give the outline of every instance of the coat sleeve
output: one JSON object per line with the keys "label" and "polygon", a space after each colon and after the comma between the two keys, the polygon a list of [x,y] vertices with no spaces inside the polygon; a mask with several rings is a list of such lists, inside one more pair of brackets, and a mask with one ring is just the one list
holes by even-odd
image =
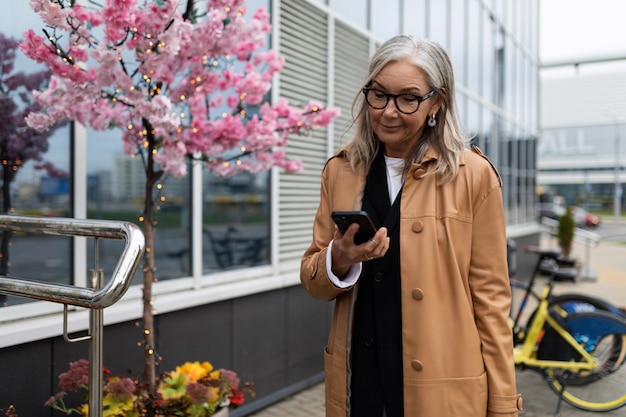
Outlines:
{"label": "coat sleeve", "polygon": [[511,292],[508,275],[506,247],[506,229],[502,201],[501,182],[497,172],[487,165],[481,176],[484,186],[478,187],[481,191],[475,201],[472,241],[472,251],[469,276],[469,282],[472,295],[475,319],[480,337],[482,353],[488,380],[488,417],[517,417],[522,405],[521,395],[517,395],[512,332],[508,320],[511,304]]}
{"label": "coat sleeve", "polygon": [[324,167],[322,174],[320,197],[320,203],[313,223],[313,240],[301,259],[300,278],[302,284],[309,294],[315,298],[327,301],[332,300],[341,294],[350,290],[353,286],[345,288],[340,288],[334,285],[328,278],[326,257],[328,246],[334,234],[334,224],[331,218],[331,213],[333,209],[332,192],[336,182],[337,168],[333,166],[335,161],[331,159]]}

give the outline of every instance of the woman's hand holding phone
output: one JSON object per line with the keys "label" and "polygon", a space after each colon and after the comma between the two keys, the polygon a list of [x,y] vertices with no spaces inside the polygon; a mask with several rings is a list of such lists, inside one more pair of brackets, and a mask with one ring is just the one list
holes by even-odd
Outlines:
{"label": "woman's hand holding phone", "polygon": [[389,247],[389,239],[387,235],[387,230],[384,226],[375,231],[373,224],[365,212],[333,212],[332,216],[336,223],[332,249],[332,272],[340,278],[346,275],[353,264],[367,261],[384,256]]}

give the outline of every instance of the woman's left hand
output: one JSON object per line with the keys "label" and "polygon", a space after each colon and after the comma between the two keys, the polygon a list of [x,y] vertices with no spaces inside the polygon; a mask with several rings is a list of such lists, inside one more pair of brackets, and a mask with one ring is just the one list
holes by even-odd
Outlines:
{"label": "woman's left hand", "polygon": [[389,248],[389,238],[387,235],[387,229],[384,227],[379,228],[374,236],[369,240],[359,245],[354,244],[354,236],[360,227],[356,224],[352,224],[343,235],[337,226],[335,226],[331,256],[332,260],[332,265],[331,269],[336,276],[341,278],[346,275],[353,264],[367,261],[384,256]]}

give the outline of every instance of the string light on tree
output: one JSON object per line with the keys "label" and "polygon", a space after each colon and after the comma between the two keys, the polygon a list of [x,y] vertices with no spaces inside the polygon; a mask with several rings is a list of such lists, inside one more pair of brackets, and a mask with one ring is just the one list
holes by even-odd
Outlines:
{"label": "string light on tree", "polygon": [[[25,55],[48,66],[58,81],[54,87],[34,95],[44,110],[28,116],[27,121],[34,128],[44,132],[55,120],[76,119],[96,130],[119,128],[127,155],[141,159],[145,173],[144,206],[139,218],[146,238],[146,250],[143,260],[144,326],[151,331],[144,334],[146,351],[152,356],[154,346],[152,284],[157,279],[154,252],[156,214],[166,199],[159,184],[168,175],[180,178],[187,175],[188,161],[201,161],[203,166],[217,176],[230,176],[246,171],[255,173],[275,166],[287,172],[297,171],[303,164],[288,158],[286,148],[291,134],[303,134],[315,126],[327,126],[339,111],[326,108],[317,102],[310,102],[301,107],[293,107],[283,97],[274,103],[265,102],[273,77],[282,70],[284,59],[264,45],[271,32],[269,15],[262,7],[246,19],[247,11],[242,0],[209,0],[205,2],[194,0],[151,2],[106,2],[102,5],[65,7],[62,0],[39,1],[35,11],[41,15],[46,26],[43,38],[30,29],[25,35],[21,48]],[[154,361],[146,359],[145,377],[150,384],[155,382]]]}

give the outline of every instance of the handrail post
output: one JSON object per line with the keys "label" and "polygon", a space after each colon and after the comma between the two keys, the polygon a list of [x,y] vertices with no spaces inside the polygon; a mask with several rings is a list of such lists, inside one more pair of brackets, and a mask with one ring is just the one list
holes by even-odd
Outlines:
{"label": "handrail post", "polygon": [[[0,215],[0,230],[6,230],[65,236],[85,236],[95,238],[94,252],[94,267],[89,274],[91,289],[65,284],[56,284],[40,281],[0,275],[0,294],[13,295],[63,304],[63,335],[65,340],[69,342],[89,340],[89,362],[88,417],[103,417],[103,309],[117,302],[124,294],[130,285],[133,276],[145,248],[145,239],[139,227],[132,223],[106,220],[98,220]],[[104,284],[104,272],[98,265],[98,238],[124,239],[127,243],[110,279]],[[68,336],[67,325],[68,305],[89,308],[89,332],[87,336],[73,339]]]}
{"label": "handrail post", "polygon": [[[103,337],[103,309],[90,309],[90,329],[91,333],[89,341],[89,388],[88,395],[89,417],[102,417],[103,413]],[[91,269],[90,273],[92,281],[95,285],[92,287],[97,289],[101,288],[103,279],[103,269]]]}

